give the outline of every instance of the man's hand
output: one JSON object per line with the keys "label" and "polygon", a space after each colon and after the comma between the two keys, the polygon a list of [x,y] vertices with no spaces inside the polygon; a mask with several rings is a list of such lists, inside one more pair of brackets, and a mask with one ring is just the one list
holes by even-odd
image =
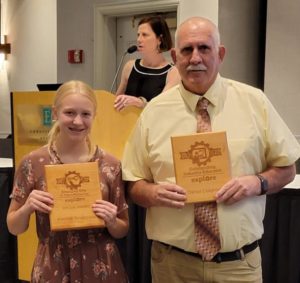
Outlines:
{"label": "man's hand", "polygon": [[151,183],[144,180],[140,180],[138,181],[129,183],[129,194],[133,201],[138,204],[142,206],[147,208],[153,206],[162,206],[176,208],[183,208],[185,204],[186,198],[186,191],[181,187],[175,184],[169,183],[164,182],[156,184],[157,183]]}
{"label": "man's hand", "polygon": [[217,193],[216,195],[216,199],[217,203],[219,203],[232,204],[241,200],[247,197],[261,194],[260,193],[260,182],[256,175],[248,175],[250,176],[246,176],[238,177],[234,178],[229,181],[223,186],[221,188]]}
{"label": "man's hand", "polygon": [[[218,191],[216,195],[216,200],[218,204],[222,202],[226,204],[231,204],[241,200],[247,197],[260,195],[261,189],[261,184],[259,178],[255,175],[248,175],[234,178],[229,181]],[[268,180],[268,194],[275,193],[279,192],[283,187],[294,179],[296,173],[296,169],[295,164],[290,165],[282,167],[271,167],[264,171],[259,173]]]}
{"label": "man's hand", "polygon": [[154,206],[163,206],[175,208],[183,208],[185,204],[186,198],[186,193],[184,189],[179,186],[175,184],[167,183],[161,183],[153,186],[153,189],[151,194],[151,198]]}

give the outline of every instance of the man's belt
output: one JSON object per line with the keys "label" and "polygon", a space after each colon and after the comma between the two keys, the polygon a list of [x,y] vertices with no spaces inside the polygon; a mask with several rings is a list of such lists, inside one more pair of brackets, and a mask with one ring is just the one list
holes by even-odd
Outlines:
{"label": "man's belt", "polygon": [[[254,250],[258,247],[258,241],[254,241],[254,242],[248,245],[246,245],[239,249],[231,252],[217,253],[211,261],[214,262],[220,263],[226,261],[242,260],[244,258],[245,254],[249,253]],[[187,251],[184,250],[177,247],[173,246],[160,242],[163,245],[180,252],[193,256],[198,257],[202,259],[202,257],[200,254]]]}

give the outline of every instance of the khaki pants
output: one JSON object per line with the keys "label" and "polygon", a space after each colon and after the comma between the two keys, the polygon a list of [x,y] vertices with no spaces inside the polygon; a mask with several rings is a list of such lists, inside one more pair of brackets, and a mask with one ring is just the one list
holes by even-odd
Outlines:
{"label": "khaki pants", "polygon": [[153,240],[151,254],[151,263],[152,283],[235,283],[262,283],[261,256],[259,247],[244,256],[246,257],[242,260],[229,261],[220,263],[210,262],[203,262],[200,258],[181,252],[159,243]]}

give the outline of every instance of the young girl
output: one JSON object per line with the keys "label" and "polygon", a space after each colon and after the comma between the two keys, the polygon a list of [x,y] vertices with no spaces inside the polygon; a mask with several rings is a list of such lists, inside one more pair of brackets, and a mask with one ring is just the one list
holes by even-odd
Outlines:
{"label": "young girl", "polygon": [[[17,235],[24,232],[28,227],[30,216],[35,211],[39,244],[32,272],[31,283],[42,283],[47,282],[51,283],[72,282],[76,283],[109,282],[128,282],[127,278],[114,238],[120,238],[126,235],[128,230],[128,215],[119,161],[108,153],[92,144],[89,135],[97,107],[96,98],[92,89],[86,84],[80,81],[70,81],[65,83],[58,89],[53,106],[53,116],[55,122],[49,134],[48,144],[30,153],[23,158],[16,172],[15,176],[11,202],[7,217],[7,222],[9,230],[12,234]],[[103,219],[105,223],[105,228],[73,230],[54,232],[50,230],[49,217],[52,208],[56,201],[46,189],[44,166],[48,164],[56,164],[86,162],[98,161],[99,167],[99,173],[103,200],[96,200],[91,206],[96,216]]]}

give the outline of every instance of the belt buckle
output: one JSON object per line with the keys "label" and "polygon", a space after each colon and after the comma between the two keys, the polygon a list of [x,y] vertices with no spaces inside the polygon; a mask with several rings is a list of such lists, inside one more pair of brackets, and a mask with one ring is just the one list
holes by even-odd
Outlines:
{"label": "belt buckle", "polygon": [[222,258],[221,254],[218,253],[215,257],[215,262],[217,263],[221,263],[222,262]]}
{"label": "belt buckle", "polygon": [[242,247],[239,251],[240,256],[240,260],[244,260],[245,258],[245,253]]}

